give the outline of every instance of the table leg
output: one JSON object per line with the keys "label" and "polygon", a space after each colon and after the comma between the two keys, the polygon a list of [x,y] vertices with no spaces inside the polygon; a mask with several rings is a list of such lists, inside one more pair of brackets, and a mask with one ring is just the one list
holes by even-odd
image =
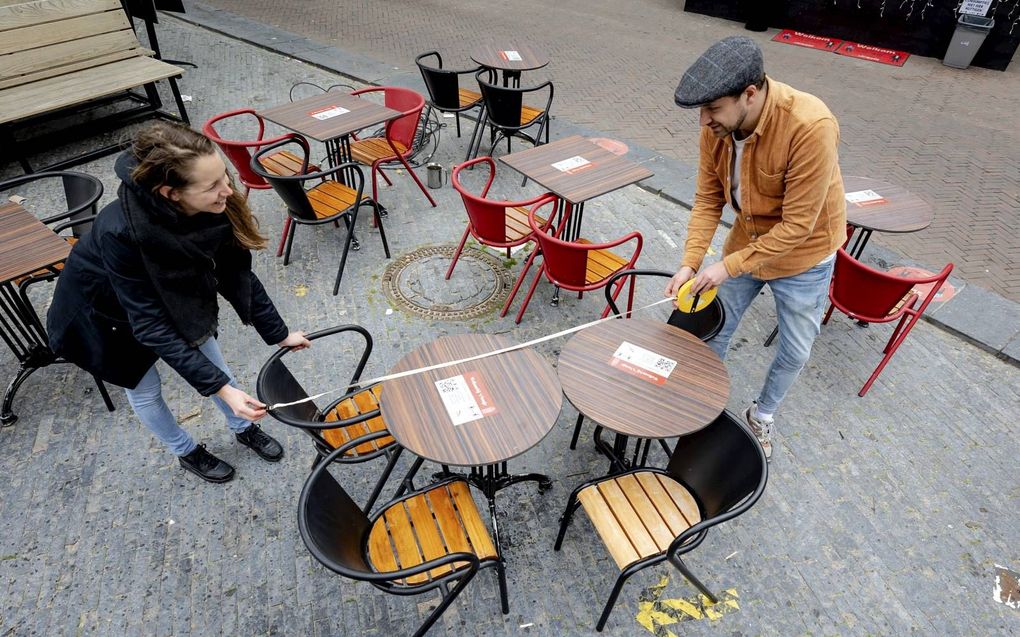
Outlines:
{"label": "table leg", "polygon": [[0,334],[19,362],[19,370],[6,389],[0,409],[0,423],[4,426],[12,425],[17,419],[12,409],[13,401],[18,390],[25,380],[36,370],[56,362],[56,357],[49,348],[45,332],[36,314],[28,302],[23,289],[20,295],[10,282],[0,285]]}
{"label": "table leg", "polygon": [[[562,200],[562,205],[558,207],[556,224],[557,228],[563,223],[562,231],[557,235],[562,239],[566,241],[576,242],[580,235],[581,224],[583,220],[584,208],[584,202],[575,204],[566,200]],[[559,305],[560,297],[560,288],[555,286],[554,294],[550,302],[551,306],[556,307]],[[567,221],[563,224],[564,215]]]}

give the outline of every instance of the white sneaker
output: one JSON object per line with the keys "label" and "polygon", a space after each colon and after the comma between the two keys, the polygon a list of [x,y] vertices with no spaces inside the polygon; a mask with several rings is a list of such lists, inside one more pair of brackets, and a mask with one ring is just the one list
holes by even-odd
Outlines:
{"label": "white sneaker", "polygon": [[772,444],[771,440],[774,423],[774,418],[762,419],[757,416],[756,404],[752,404],[745,412],[745,418],[748,425],[756,436],[763,449],[766,459],[770,461],[772,450]]}

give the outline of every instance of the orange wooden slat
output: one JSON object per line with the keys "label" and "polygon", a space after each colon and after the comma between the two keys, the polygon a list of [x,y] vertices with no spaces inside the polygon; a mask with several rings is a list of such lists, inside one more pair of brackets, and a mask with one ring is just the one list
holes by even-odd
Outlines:
{"label": "orange wooden slat", "polygon": [[675,537],[666,522],[660,515],[642,486],[634,475],[625,475],[615,480],[655,543],[659,551],[665,551]]}
{"label": "orange wooden slat", "polygon": [[626,534],[635,550],[643,557],[657,553],[658,549],[639,517],[616,482],[611,480],[597,484],[597,487],[607,503]]}
{"label": "orange wooden slat", "polygon": [[461,518],[463,525],[474,548],[474,553],[481,559],[495,557],[497,553],[487,529],[482,521],[466,482],[451,482],[448,487]]}
{"label": "orange wooden slat", "polygon": [[427,496],[446,545],[450,553],[461,552],[470,553],[474,552],[454,505],[448,486],[444,486],[427,492]]}
{"label": "orange wooden slat", "polygon": [[[414,528],[415,534],[424,557],[425,561],[435,559],[448,554],[424,494],[405,500]],[[430,570],[429,575],[434,578],[449,573],[453,568],[449,565],[444,565]]]}
{"label": "orange wooden slat", "polygon": [[641,558],[620,524],[596,484],[581,491],[578,496],[582,506],[611,555],[621,570],[632,563]]}
{"label": "orange wooden slat", "polygon": [[374,524],[370,532],[368,544],[369,560],[374,568],[378,571],[383,572],[391,572],[399,569],[394,556],[394,550],[390,542],[389,535],[386,527],[384,518],[380,517]]}
{"label": "orange wooden slat", "polygon": [[674,538],[678,536],[691,525],[688,522],[667,492],[659,482],[652,472],[635,474],[642,487],[649,497],[650,501],[668,527]]}
{"label": "orange wooden slat", "polygon": [[[409,517],[403,503],[399,503],[387,509],[384,514],[389,530],[390,537],[396,550],[397,560],[401,569],[409,568],[419,565],[423,562],[422,558]],[[407,582],[412,584],[424,582],[429,578],[426,572],[406,578]]]}
{"label": "orange wooden slat", "polygon": [[700,510],[696,501],[687,489],[668,476],[660,475],[655,476],[669,494],[671,498],[678,508],[691,527],[701,521],[701,517]]}
{"label": "orange wooden slat", "polygon": [[468,90],[470,89],[459,88],[459,103],[461,108],[468,106],[470,104],[475,104],[481,100],[481,95],[479,92]]}
{"label": "orange wooden slat", "polygon": [[521,125],[523,126],[533,121],[544,113],[544,110],[523,105],[521,111]]}

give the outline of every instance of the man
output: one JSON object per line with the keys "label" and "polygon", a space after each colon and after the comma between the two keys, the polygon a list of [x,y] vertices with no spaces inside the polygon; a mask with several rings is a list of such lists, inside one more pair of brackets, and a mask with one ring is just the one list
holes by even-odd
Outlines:
{"label": "man", "polygon": [[[698,182],[682,262],[664,292],[672,297],[682,285],[693,277],[692,293],[717,288],[727,318],[724,327],[709,344],[722,358],[744,312],[766,284],[772,289],[779,321],[779,345],[757,400],[745,412],[745,418],[770,458],[774,414],[810,356],[826,301],[836,251],[846,240],[844,192],[837,157],[839,130],[834,116],[819,99],[765,76],[761,50],[751,38],[733,35],[712,45],[684,74],[675,93],[675,101],[681,108],[700,108],[701,137]],[[725,241],[722,261],[701,267],[726,202],[736,211],[736,220]]]}

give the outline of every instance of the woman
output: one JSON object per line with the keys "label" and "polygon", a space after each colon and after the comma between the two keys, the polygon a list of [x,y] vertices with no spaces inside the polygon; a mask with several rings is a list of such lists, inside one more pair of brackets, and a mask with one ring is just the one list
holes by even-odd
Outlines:
{"label": "woman", "polygon": [[163,399],[156,361],[162,359],[204,396],[211,396],[239,441],[267,461],[276,462],[283,456],[282,446],[253,422],[265,416],[267,407],[238,388],[217,344],[217,292],[231,303],[244,324],[252,324],[266,343],[302,349],[311,345],[302,332],[289,332],[251,267],[251,250],[266,247],[245,200],[233,188],[224,163],[210,139],[184,126],[160,122],[140,131],[129,150],[117,159],[114,170],[121,180],[117,199],[100,212],[90,232],[75,245],[58,280],[48,319],[50,345],[57,354],[109,382],[125,387],[128,400],[139,419],[178,457],[181,467],[212,483],[231,480],[235,469],[196,443],[178,423]]}

